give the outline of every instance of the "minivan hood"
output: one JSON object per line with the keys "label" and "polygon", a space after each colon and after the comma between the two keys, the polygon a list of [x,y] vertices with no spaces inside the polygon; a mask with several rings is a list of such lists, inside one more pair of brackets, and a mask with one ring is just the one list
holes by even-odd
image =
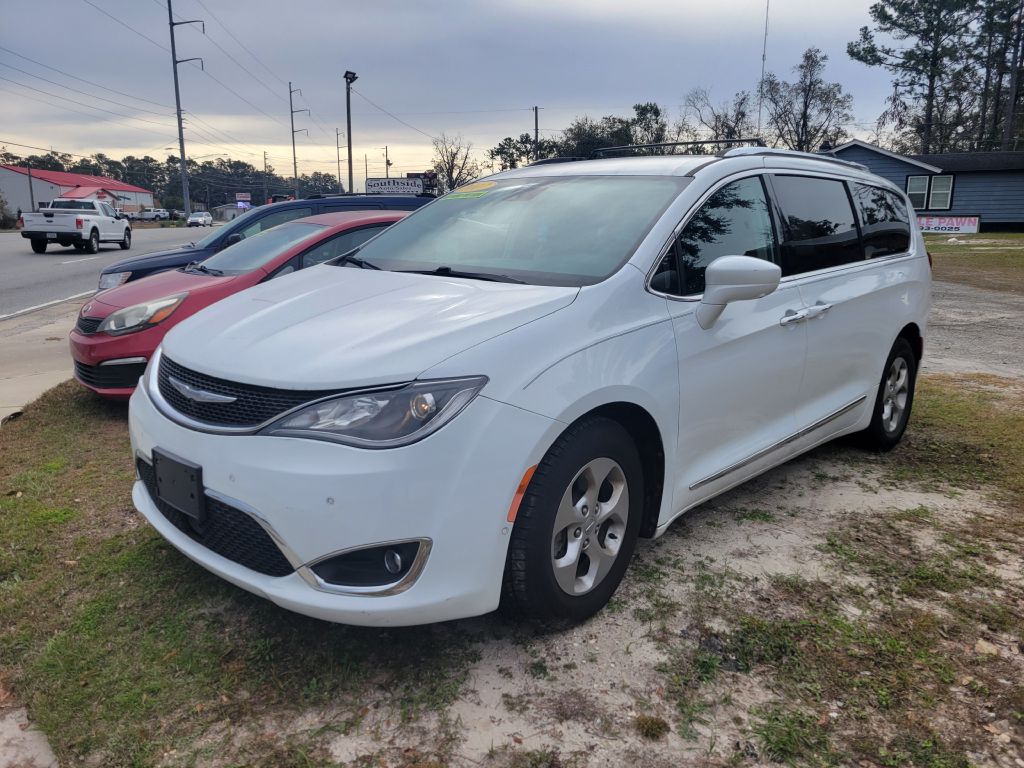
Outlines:
{"label": "minivan hood", "polygon": [[[572,304],[579,288],[536,286],[328,266],[318,266],[256,286],[217,303],[177,325],[165,338],[163,352],[177,363],[217,377],[271,387],[295,389],[347,388],[409,381],[446,358]],[[466,375],[486,373],[467,370]]]}

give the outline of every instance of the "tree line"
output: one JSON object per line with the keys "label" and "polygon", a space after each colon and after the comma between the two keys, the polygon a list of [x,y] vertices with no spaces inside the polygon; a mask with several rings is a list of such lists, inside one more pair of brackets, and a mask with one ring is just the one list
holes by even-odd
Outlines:
{"label": "tree line", "polygon": [[[106,177],[151,190],[162,206],[169,209],[182,209],[184,204],[181,193],[180,165],[177,157],[169,156],[162,162],[147,155],[141,158],[129,155],[117,160],[101,153],[86,157],[75,157],[69,154],[54,151],[24,156],[11,152],[5,147],[0,147],[0,164],[29,165],[34,169],[60,171]],[[235,202],[235,194],[249,192],[253,203],[262,203],[267,196],[295,194],[294,178],[278,175],[270,165],[264,170],[244,161],[222,158],[200,161],[187,159],[190,200],[209,207]],[[319,172],[299,175],[299,188],[301,196],[340,191],[336,175]]]}
{"label": "tree line", "polygon": [[[904,154],[1011,150],[1024,147],[1021,113],[1021,72],[1024,61],[1024,0],[880,0],[869,8],[870,22],[847,47],[848,56],[870,67],[883,68],[892,75],[893,90],[871,131],[870,141]],[[505,137],[486,156],[503,170],[547,157],[588,156],[596,149],[631,144],[757,138],[769,145],[802,151],[817,151],[824,145],[835,145],[852,136],[853,100],[840,83],[826,80],[827,55],[814,46],[803,53],[789,80],[770,72],[756,85],[716,104],[707,88],[694,88],[686,95],[680,115],[673,121],[663,107],[651,102],[635,104],[633,116],[577,117],[554,138],[531,136]]]}

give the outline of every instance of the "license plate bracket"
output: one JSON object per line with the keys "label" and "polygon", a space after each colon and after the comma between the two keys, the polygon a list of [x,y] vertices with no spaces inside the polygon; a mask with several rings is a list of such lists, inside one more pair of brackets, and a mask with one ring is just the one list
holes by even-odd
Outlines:
{"label": "license plate bracket", "polygon": [[47,232],[46,235],[47,239],[56,239],[57,235],[57,233],[53,232]]}
{"label": "license plate bracket", "polygon": [[152,453],[158,499],[185,515],[200,523],[204,522],[206,515],[205,498],[201,466],[172,455],[154,449]]}

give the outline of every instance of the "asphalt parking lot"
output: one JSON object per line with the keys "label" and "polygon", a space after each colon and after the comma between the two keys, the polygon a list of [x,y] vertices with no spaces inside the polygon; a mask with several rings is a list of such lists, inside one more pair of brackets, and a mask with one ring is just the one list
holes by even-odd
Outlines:
{"label": "asphalt parking lot", "polygon": [[133,229],[133,243],[130,250],[122,251],[117,244],[102,244],[99,253],[91,255],[77,251],[73,248],[50,247],[45,254],[33,254],[28,241],[17,232],[0,232],[0,319],[23,311],[29,308],[84,295],[96,289],[99,273],[106,266],[126,257],[178,246],[197,240],[210,232],[208,228],[169,228]]}

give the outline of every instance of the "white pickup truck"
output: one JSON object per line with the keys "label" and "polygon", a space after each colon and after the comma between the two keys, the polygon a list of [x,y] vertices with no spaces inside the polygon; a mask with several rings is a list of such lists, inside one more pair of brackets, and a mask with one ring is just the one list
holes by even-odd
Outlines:
{"label": "white pickup truck", "polygon": [[117,243],[123,251],[130,248],[132,235],[130,225],[123,214],[118,214],[108,203],[92,200],[58,199],[52,201],[48,207],[38,213],[23,213],[21,231],[22,237],[30,240],[32,249],[36,253],[44,253],[49,244],[57,244],[64,247],[73,246],[77,250],[93,254],[97,252],[101,242]]}

